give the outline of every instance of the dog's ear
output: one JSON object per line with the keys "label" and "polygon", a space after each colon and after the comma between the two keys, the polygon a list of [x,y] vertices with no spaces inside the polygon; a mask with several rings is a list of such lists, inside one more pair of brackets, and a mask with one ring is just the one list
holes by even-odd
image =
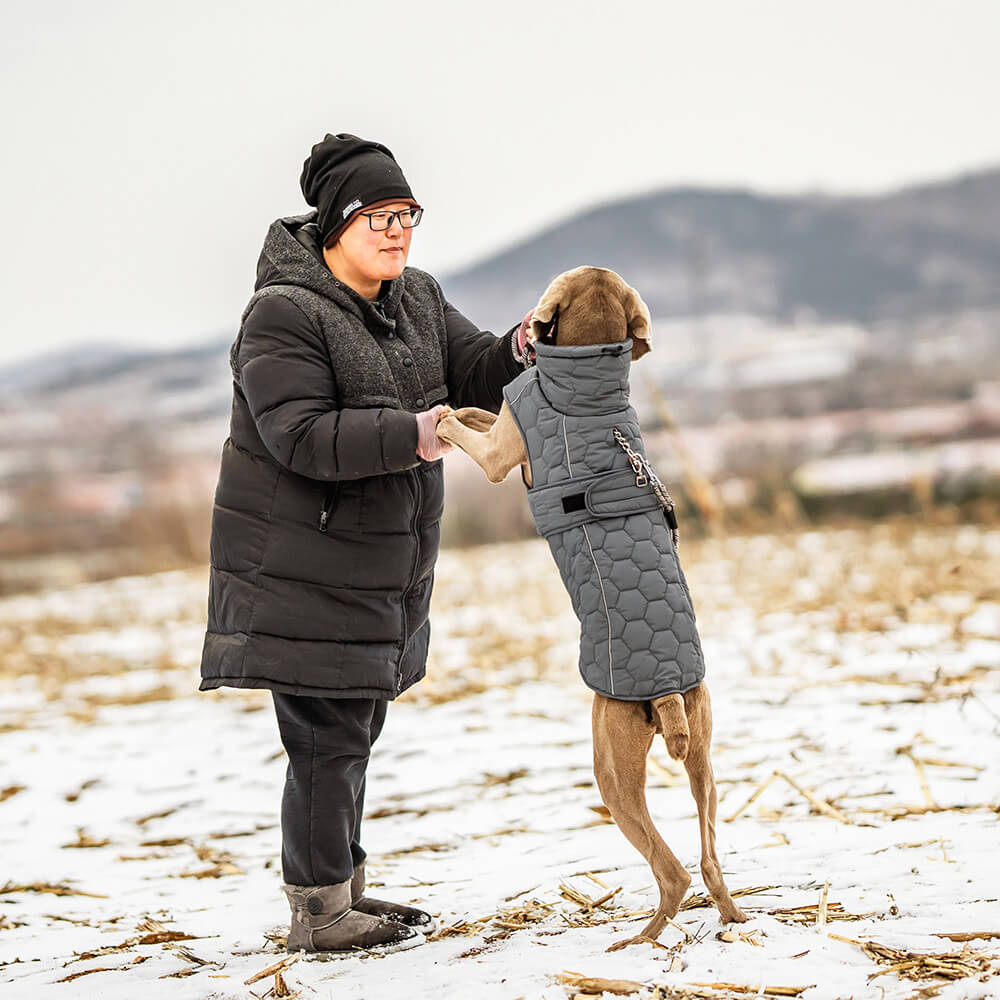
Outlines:
{"label": "dog's ear", "polygon": [[651,351],[651,318],[648,308],[636,290],[630,286],[626,286],[627,290],[623,302],[627,325],[628,334],[633,340],[632,361],[636,361]]}
{"label": "dog's ear", "polygon": [[557,304],[547,320],[537,320],[537,311],[532,315],[531,331],[534,341],[552,345],[556,345],[556,335],[559,313],[559,307]]}
{"label": "dog's ear", "polygon": [[559,308],[567,291],[571,275],[576,272],[564,272],[552,280],[541,297],[533,312],[530,326],[533,337],[538,340],[551,342],[551,337],[554,325],[558,317]]}

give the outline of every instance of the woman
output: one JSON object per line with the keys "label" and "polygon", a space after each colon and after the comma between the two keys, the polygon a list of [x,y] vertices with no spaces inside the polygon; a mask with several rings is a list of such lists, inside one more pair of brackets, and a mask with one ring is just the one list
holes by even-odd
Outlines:
{"label": "woman", "polygon": [[225,686],[271,689],[288,765],[281,813],[284,886],[292,911],[288,950],[337,951],[361,947],[384,951],[421,944],[433,925],[427,912],[366,897],[360,831],[368,757],[391,701],[423,676],[430,632],[428,614],[443,504],[442,454],[451,447],[436,437],[435,426],[446,401],[499,411],[503,386],[531,362],[525,349],[525,321],[501,338],[480,331],[446,301],[435,278],[406,264],[413,230],[423,212],[388,148],[348,134],[328,135],[312,149],[301,174],[302,193],[315,212],[277,220],[270,226],[258,264],[257,282],[231,352],[234,392],[230,437],[224,445],[212,525],[208,628],[203,653],[201,690]]}

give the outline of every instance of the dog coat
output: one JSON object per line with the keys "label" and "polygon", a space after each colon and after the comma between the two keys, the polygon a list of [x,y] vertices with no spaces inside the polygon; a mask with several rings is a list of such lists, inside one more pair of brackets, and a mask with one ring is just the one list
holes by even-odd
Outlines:
{"label": "dog coat", "polygon": [[704,661],[688,587],[660,503],[649,485],[637,487],[636,476],[611,429],[618,427],[634,450],[644,453],[637,416],[628,399],[632,340],[617,344],[565,347],[536,344],[536,364],[505,386],[503,395],[524,440],[533,482],[526,492],[537,530],[547,540],[581,625],[579,669],[585,683],[593,690],[619,700],[645,700],[692,689],[704,678]]}

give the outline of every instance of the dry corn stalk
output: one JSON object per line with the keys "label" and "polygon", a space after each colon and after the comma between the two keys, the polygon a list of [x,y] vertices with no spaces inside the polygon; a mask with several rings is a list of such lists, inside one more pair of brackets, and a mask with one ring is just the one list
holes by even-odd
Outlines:
{"label": "dry corn stalk", "polygon": [[[768,910],[768,914],[775,917],[779,922],[795,925],[806,925],[819,924],[819,904],[810,904],[794,908]],[[870,912],[857,914],[845,911],[841,903],[837,902],[827,902],[825,922],[861,920],[868,919],[876,915]]]}
{"label": "dry corn stalk", "polygon": [[923,765],[923,761],[914,754],[912,746],[909,745],[898,748],[896,752],[899,755],[906,756],[913,764],[925,801],[925,805],[932,810],[938,806],[932,795],[926,773]]}
{"label": "dry corn stalk", "polygon": [[178,931],[171,931],[157,921],[147,920],[138,925],[138,930],[147,932],[142,935],[130,938],[116,945],[105,946],[81,953],[76,953],[74,958],[65,963],[63,967],[78,961],[90,960],[94,958],[130,950],[135,947],[171,943],[184,940],[193,940],[197,937]]}
{"label": "dry corn stalk", "polygon": [[287,969],[301,958],[304,953],[300,951],[294,953],[271,965],[250,977],[244,981],[244,985],[250,985],[273,974],[277,975]]}
{"label": "dry corn stalk", "polygon": [[269,998],[272,997],[276,1000],[292,1000],[300,995],[300,991],[293,992],[286,983],[282,975],[281,971],[275,972],[275,983],[265,996]]}
{"label": "dry corn stalk", "polygon": [[577,904],[581,909],[589,911],[601,906],[622,890],[620,886],[610,890],[597,899],[592,898],[567,882],[561,882],[559,887],[561,896]]}
{"label": "dry corn stalk", "polygon": [[913,979],[941,978],[952,979],[979,978],[992,973],[991,956],[974,953],[966,946],[960,953],[921,953],[892,948],[874,941],[861,941],[830,933],[830,937],[859,947],[874,961],[888,967],[869,976],[870,981],[882,975],[893,972],[904,978]]}
{"label": "dry corn stalk", "polygon": [[83,970],[70,974],[55,982],[69,982],[90,974],[111,971],[125,971],[147,960],[149,956],[136,956],[133,961],[122,966],[114,967],[102,967]]}
{"label": "dry corn stalk", "polygon": [[[705,894],[692,893],[681,902],[679,911],[697,908],[715,906],[714,902],[709,895]],[[732,890],[731,894],[734,899],[750,895],[769,892],[780,887],[776,886],[757,886]]]}
{"label": "dry corn stalk", "polygon": [[492,917],[492,924],[507,930],[519,930],[544,920],[553,912],[553,907],[548,904],[532,899],[528,903],[500,911]]}
{"label": "dry corn stalk", "polygon": [[749,985],[720,982],[714,983],[693,983],[689,985],[715,990],[724,990],[731,993],[746,994],[780,997],[797,997],[806,990],[812,988],[811,986],[792,987],[776,985]]}
{"label": "dry corn stalk", "polygon": [[817,927],[824,928],[827,921],[828,909],[828,899],[829,881],[826,881],[823,888],[817,910],[816,921]]}
{"label": "dry corn stalk", "polygon": [[556,978],[559,983],[585,995],[599,995],[603,993],[612,993],[616,995],[630,995],[646,988],[642,983],[628,980],[614,980],[597,977],[588,977],[576,972],[566,970]]}
{"label": "dry corn stalk", "polygon": [[144,816],[134,821],[136,825],[143,826],[157,819],[165,818],[182,809],[195,803],[188,802],[149,814]]}
{"label": "dry corn stalk", "polygon": [[164,975],[158,978],[184,978],[195,974],[205,968],[213,968],[220,969],[224,967],[219,963],[203,959],[184,948],[176,948],[173,953],[190,965],[175,972]]}
{"label": "dry corn stalk", "polygon": [[735,943],[740,942],[763,948],[763,942],[759,940],[759,936],[766,936],[763,931],[757,929],[750,931],[741,931],[730,929],[718,932],[715,936],[717,940],[723,941],[727,943]]}
{"label": "dry corn stalk", "polygon": [[193,872],[182,873],[179,877],[200,879],[209,878],[218,878],[233,875],[238,875],[245,874],[244,871],[234,864],[228,861],[213,865],[208,868]]}
{"label": "dry corn stalk", "polygon": [[820,812],[849,826],[852,821],[840,810],[827,801],[820,798],[812,791],[801,786],[783,771],[776,768],[769,777],[764,780],[744,803],[731,815],[725,818],[726,822],[734,821],[777,779],[783,780],[804,797]]}
{"label": "dry corn stalk", "polygon": [[957,942],[965,942],[980,939],[1000,939],[1000,931],[982,931],[978,932],[946,932],[934,933],[934,936],[945,938]]}
{"label": "dry corn stalk", "polygon": [[28,884],[17,884],[9,882],[0,888],[0,895],[23,892],[49,893],[60,896],[69,896],[74,895],[92,898],[107,899],[107,895],[95,894],[75,889],[65,884],[57,884],[40,882]]}
{"label": "dry corn stalk", "polygon": [[102,847],[110,844],[110,840],[106,838],[102,839],[96,839],[87,834],[83,828],[77,828],[77,841],[68,843],[61,845],[65,848],[73,848],[77,849],[96,848]]}
{"label": "dry corn stalk", "polygon": [[524,929],[542,921],[555,912],[551,905],[531,898],[527,903],[497,911],[496,913],[471,921],[461,921],[443,928],[433,936],[431,940],[460,936],[474,937],[483,933],[491,925],[500,927],[501,931],[493,940],[508,937],[514,931]]}

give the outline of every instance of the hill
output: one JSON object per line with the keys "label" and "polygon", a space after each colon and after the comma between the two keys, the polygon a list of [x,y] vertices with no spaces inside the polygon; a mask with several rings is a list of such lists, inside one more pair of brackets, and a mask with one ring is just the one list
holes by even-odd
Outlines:
{"label": "hill", "polygon": [[448,298],[477,321],[494,329],[507,327],[518,317],[511,314],[531,307],[549,278],[564,270],[584,263],[615,269],[641,291],[655,317],[695,316],[710,313],[744,313],[787,321],[806,312],[821,321],[846,321],[867,324],[951,313],[965,308],[1000,308],[1000,168],[875,197],[770,196],[742,190],[668,189],[627,198],[583,212],[443,280]]}

